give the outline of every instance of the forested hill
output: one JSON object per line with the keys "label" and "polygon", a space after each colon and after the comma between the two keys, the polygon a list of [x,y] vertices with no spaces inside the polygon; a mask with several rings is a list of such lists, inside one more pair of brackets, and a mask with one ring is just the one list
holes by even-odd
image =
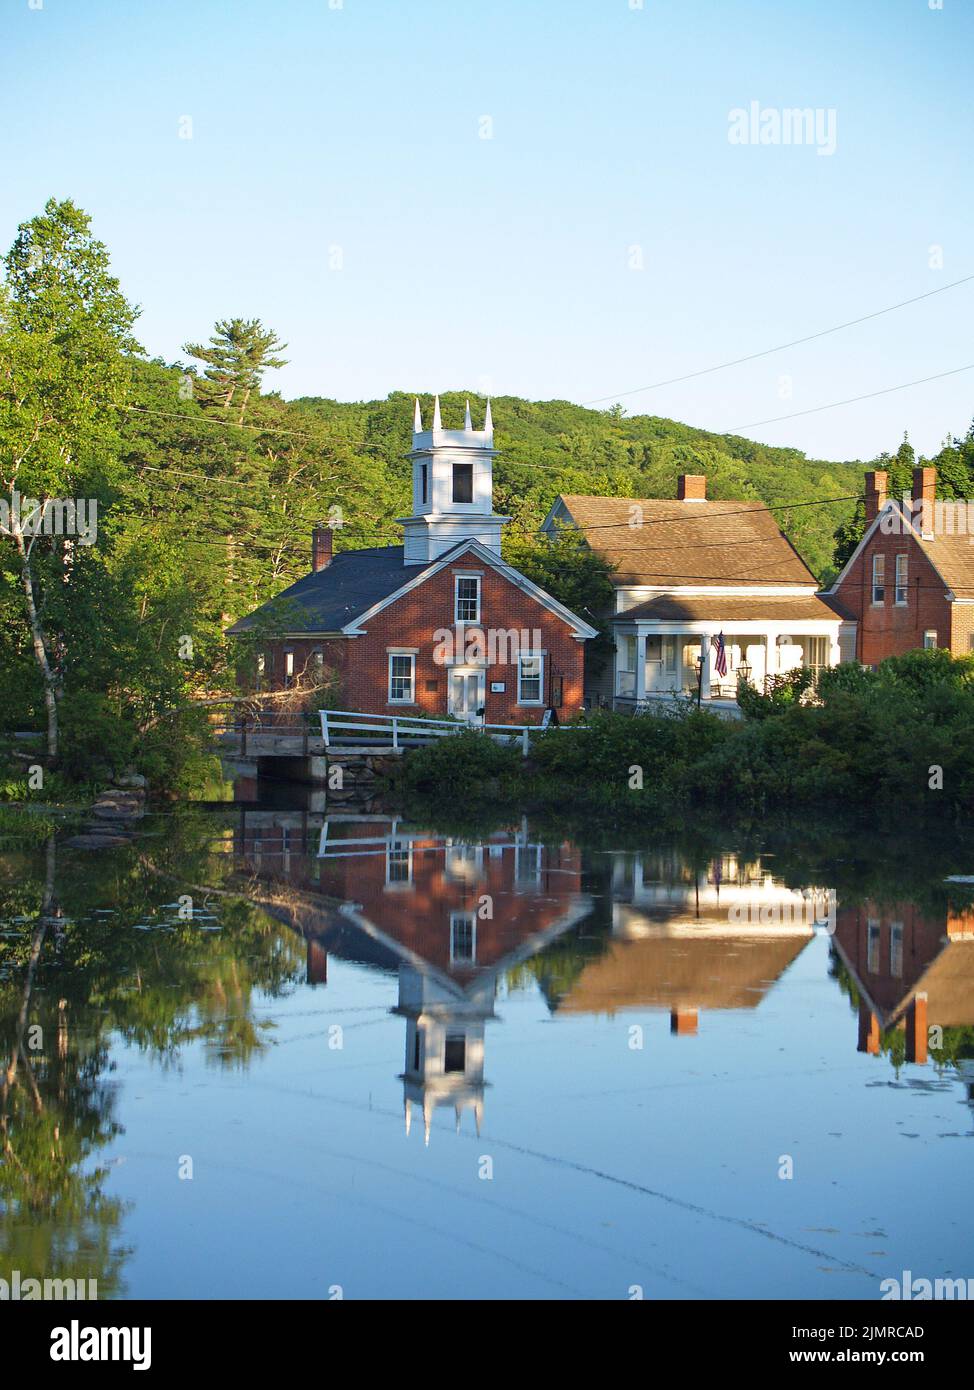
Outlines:
{"label": "forested hill", "polygon": [[[495,464],[494,497],[496,510],[512,517],[511,534],[535,532],[559,492],[645,497],[675,497],[679,473],[706,473],[710,498],[756,500],[780,507],[778,519],[814,572],[823,578],[830,572],[836,527],[853,516],[851,500],[826,501],[820,506],[794,506],[824,499],[845,499],[862,491],[862,465],[812,460],[796,449],[770,447],[735,436],[714,434],[663,418],[589,409],[564,401],[530,401],[504,396],[491,399],[496,441],[501,453]],[[372,518],[402,515],[409,506],[409,473],[403,456],[409,446],[414,396],[397,391],[383,401],[349,404],[318,398],[301,398],[287,405],[288,414],[347,440],[351,449],[361,440],[372,459],[361,457],[364,490],[354,500]],[[444,427],[460,428],[469,397],[475,428],[483,424],[484,398],[453,391],[440,396]],[[378,458],[383,460],[384,483],[396,487],[393,505],[383,487],[373,494],[368,485]],[[427,426],[432,416],[432,397],[419,396]]]}

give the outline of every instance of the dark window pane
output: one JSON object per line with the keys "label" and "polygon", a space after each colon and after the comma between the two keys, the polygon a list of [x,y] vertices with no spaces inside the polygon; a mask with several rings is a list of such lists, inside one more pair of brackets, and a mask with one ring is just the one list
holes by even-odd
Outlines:
{"label": "dark window pane", "polygon": [[453,503],[473,503],[473,464],[453,464]]}
{"label": "dark window pane", "polygon": [[464,1035],[447,1037],[445,1045],[444,1069],[446,1073],[464,1072],[465,1068],[465,1049],[466,1041]]}

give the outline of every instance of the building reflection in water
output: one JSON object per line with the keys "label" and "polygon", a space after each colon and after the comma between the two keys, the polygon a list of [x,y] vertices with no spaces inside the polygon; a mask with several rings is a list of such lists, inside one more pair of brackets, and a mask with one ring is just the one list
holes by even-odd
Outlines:
{"label": "building reflection in water", "polygon": [[834,895],[823,889],[792,890],[775,880],[759,860],[743,861],[731,854],[718,855],[701,867],[690,867],[676,851],[611,855],[611,937],[604,952],[589,962],[568,993],[557,1002],[559,1012],[610,1014],[627,1009],[669,1009],[671,1032],[682,1036],[698,1032],[701,1010],[753,1009],[806,946],[818,923],[827,923],[834,910]]}
{"label": "building reflection in water", "polygon": [[[834,954],[846,973],[850,993],[858,1009],[858,1051],[876,1055],[885,1050],[902,1051],[904,1061],[926,1063],[930,1048],[939,1053],[950,1031],[974,1026],[974,908],[923,911],[914,903],[900,902],[884,905],[869,900],[861,906],[839,909],[833,944]],[[955,1057],[955,1062],[971,1093],[974,1073],[970,1059]]]}
{"label": "building reflection in water", "polygon": [[[329,954],[398,976],[398,1002],[393,1012],[406,1022],[402,1084],[407,1132],[418,1110],[428,1140],[434,1110],[452,1106],[458,1127],[469,1110],[479,1132],[484,1109],[486,1036],[502,981],[533,976],[554,1015],[612,1015],[629,1010],[666,1011],[675,1036],[695,1036],[706,1011],[754,1010],[799,957],[817,931],[830,933],[833,969],[859,1013],[859,1050],[921,1063],[928,1059],[928,1028],[969,1029],[974,1023],[974,910],[923,914],[915,904],[837,908],[834,890],[820,886],[788,887],[759,859],[724,853],[693,865],[677,850],[585,853],[567,842],[546,845],[532,838],[526,824],[474,841],[437,834],[385,816],[335,816],[239,806],[233,846],[240,865],[251,875],[250,893],[269,911],[305,935],[310,985],[326,983]],[[958,1036],[935,1059],[950,1060],[970,1083],[967,1042]]]}
{"label": "building reflection in water", "polygon": [[427,1143],[435,1109],[452,1107],[458,1130],[468,1110],[479,1133],[486,1089],[484,1051],[486,1025],[496,1019],[494,1004],[502,978],[590,916],[593,901],[581,891],[581,851],[567,844],[545,845],[531,839],[525,824],[474,843],[410,827],[389,818],[354,816],[325,819],[315,855],[295,853],[310,828],[299,816],[248,810],[241,818],[236,847],[249,871],[269,883],[285,881],[288,888],[264,899],[308,938],[308,982],[321,984],[327,977],[327,953],[397,971],[399,992],[394,1013],[405,1020],[405,1056],[402,1080],[406,1131],[410,1131],[414,1108],[421,1114]]}

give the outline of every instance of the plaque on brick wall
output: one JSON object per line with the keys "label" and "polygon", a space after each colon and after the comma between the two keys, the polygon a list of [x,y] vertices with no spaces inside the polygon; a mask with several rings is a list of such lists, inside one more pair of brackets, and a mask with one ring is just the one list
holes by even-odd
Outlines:
{"label": "plaque on brick wall", "polygon": [[505,693],[506,689],[506,686],[504,682],[491,682],[490,689],[492,693]]}

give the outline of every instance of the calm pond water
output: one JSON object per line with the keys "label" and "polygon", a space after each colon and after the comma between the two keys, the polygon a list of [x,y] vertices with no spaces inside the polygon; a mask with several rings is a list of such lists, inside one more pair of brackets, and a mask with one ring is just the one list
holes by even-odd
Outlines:
{"label": "calm pond water", "polygon": [[970,890],[945,878],[974,871],[974,853],[957,846],[908,856],[865,835],[695,832],[691,838],[609,835],[581,843],[523,820],[462,833],[380,817],[328,817],[296,802],[188,808],[151,819],[137,845],[93,855],[56,846],[0,849],[0,1127],[0,1276],[97,1278],[99,1297],[438,1298],[878,1298],[883,1278],[974,1276],[969,1203],[974,1073],[974,915]]}

